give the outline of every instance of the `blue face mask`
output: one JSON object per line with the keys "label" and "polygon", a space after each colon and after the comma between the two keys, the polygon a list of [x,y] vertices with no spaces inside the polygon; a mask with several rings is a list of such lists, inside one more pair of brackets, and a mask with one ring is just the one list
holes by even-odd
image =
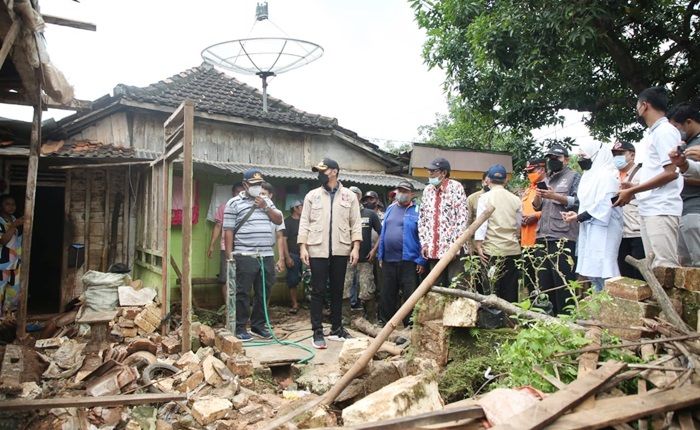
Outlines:
{"label": "blue face mask", "polygon": [[618,170],[621,170],[628,164],[624,155],[618,155],[613,157],[613,161],[615,166]]}
{"label": "blue face mask", "polygon": [[431,177],[428,179],[428,183],[431,185],[435,186],[439,185],[441,181],[440,178],[436,177]]}

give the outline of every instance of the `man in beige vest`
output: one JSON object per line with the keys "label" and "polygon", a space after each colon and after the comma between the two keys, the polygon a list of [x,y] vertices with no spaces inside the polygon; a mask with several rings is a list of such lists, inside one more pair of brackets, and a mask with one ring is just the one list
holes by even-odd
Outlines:
{"label": "man in beige vest", "polygon": [[474,236],[476,250],[484,266],[485,274],[482,286],[486,293],[496,292],[497,296],[510,302],[518,302],[518,289],[519,271],[515,262],[521,256],[520,237],[520,232],[522,213],[520,198],[504,188],[507,178],[506,170],[504,166],[497,164],[489,168],[487,175],[491,189],[480,197],[477,209],[477,218],[490,206],[494,206],[494,211],[490,218],[478,229]]}

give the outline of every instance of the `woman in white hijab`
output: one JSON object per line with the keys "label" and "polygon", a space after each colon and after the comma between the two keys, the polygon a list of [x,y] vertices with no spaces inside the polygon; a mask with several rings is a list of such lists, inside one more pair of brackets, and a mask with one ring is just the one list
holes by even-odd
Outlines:
{"label": "woman in white hijab", "polygon": [[588,278],[597,291],[602,291],[605,279],[621,275],[617,263],[617,255],[622,237],[623,223],[621,207],[613,207],[613,202],[619,190],[619,182],[613,160],[612,152],[600,143],[588,142],[579,145],[579,165],[584,171],[578,188],[579,210],[578,214],[574,212],[561,213],[566,222],[576,222],[580,224],[577,246],[577,273]]}

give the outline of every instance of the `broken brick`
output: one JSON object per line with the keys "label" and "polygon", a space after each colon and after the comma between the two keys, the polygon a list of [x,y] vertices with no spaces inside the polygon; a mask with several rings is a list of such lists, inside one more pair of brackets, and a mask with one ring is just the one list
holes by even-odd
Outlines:
{"label": "broken brick", "polygon": [[204,378],[208,384],[218,388],[224,384],[224,380],[217,370],[216,370],[218,362],[221,363],[216,357],[210,355],[203,360],[202,365],[202,369],[204,374]]}
{"label": "broken brick", "polygon": [[650,287],[643,281],[636,279],[621,276],[607,279],[605,282],[605,290],[612,296],[628,300],[641,301],[652,297],[652,292]]}
{"label": "broken brick", "polygon": [[201,361],[197,355],[191,351],[187,351],[175,362],[175,366],[181,369],[186,369],[193,372],[199,370]]}
{"label": "broken brick", "polygon": [[161,346],[164,353],[169,354],[173,354],[181,352],[181,343],[179,339],[172,337],[167,337],[161,340]]}
{"label": "broken brick", "polygon": [[193,373],[187,377],[187,379],[178,385],[174,386],[176,390],[182,392],[188,392],[194,390],[198,386],[204,381],[204,373],[200,370],[198,370]]}
{"label": "broken brick", "polygon": [[696,267],[680,267],[675,269],[675,273],[674,284],[676,288],[682,288],[687,290],[692,291],[700,292],[700,268]]}
{"label": "broken brick", "polygon": [[215,346],[219,351],[224,353],[230,356],[234,356],[239,354],[243,354],[244,351],[242,342],[237,338],[228,330],[222,330],[216,333]]}
{"label": "broken brick", "polygon": [[210,347],[215,345],[215,340],[216,336],[214,330],[209,326],[202,324],[199,331],[198,337],[200,341],[201,345]]}
{"label": "broken brick", "polygon": [[448,360],[449,350],[448,346],[450,330],[449,327],[443,326],[442,320],[432,320],[414,325],[411,335],[412,337],[411,343],[415,346],[416,355],[422,357],[433,359],[440,366],[445,366]]}
{"label": "broken brick", "polygon": [[449,327],[475,327],[477,322],[478,317],[479,303],[469,298],[456,298],[445,305],[443,313],[443,325]]}
{"label": "broken brick", "polygon": [[611,334],[627,340],[640,340],[642,331],[633,327],[642,327],[642,318],[652,318],[658,315],[660,310],[654,303],[640,302],[624,299],[617,297],[611,297],[611,300],[601,303],[599,308],[596,313],[596,319],[608,326]]}
{"label": "broken brick", "polygon": [[201,425],[208,425],[219,419],[224,418],[232,406],[231,402],[225,399],[213,397],[215,398],[202,398],[194,402],[191,408],[193,418]]}
{"label": "broken brick", "polygon": [[129,343],[126,349],[128,356],[138,351],[145,351],[149,352],[153,354],[157,354],[157,345],[150,340],[141,338],[142,339],[137,339]]}
{"label": "broken brick", "polygon": [[254,371],[253,362],[251,358],[244,356],[237,356],[229,358],[226,364],[227,366],[233,373],[241,378],[247,378],[253,375]]}

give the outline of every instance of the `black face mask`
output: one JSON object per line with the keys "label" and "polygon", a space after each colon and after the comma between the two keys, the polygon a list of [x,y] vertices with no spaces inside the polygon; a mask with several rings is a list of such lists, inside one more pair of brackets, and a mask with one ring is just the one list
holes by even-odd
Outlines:
{"label": "black face mask", "polygon": [[563,162],[560,160],[556,158],[552,158],[547,161],[547,164],[548,170],[555,173],[561,171],[563,168]]}
{"label": "black face mask", "polygon": [[318,180],[321,185],[326,185],[329,181],[329,176],[322,172],[319,172],[318,175]]}
{"label": "black face mask", "polygon": [[482,188],[483,191],[486,192],[490,191],[490,187],[487,185],[483,185]]}
{"label": "black face mask", "polygon": [[637,115],[636,120],[642,127],[646,128],[647,126],[646,122],[643,116],[639,115]]}
{"label": "black face mask", "polygon": [[367,202],[363,203],[363,206],[368,209],[373,210],[376,208],[377,203],[375,202]]}
{"label": "black face mask", "polygon": [[578,163],[582,170],[589,170],[592,166],[592,159],[586,158],[580,158],[578,161]]}

